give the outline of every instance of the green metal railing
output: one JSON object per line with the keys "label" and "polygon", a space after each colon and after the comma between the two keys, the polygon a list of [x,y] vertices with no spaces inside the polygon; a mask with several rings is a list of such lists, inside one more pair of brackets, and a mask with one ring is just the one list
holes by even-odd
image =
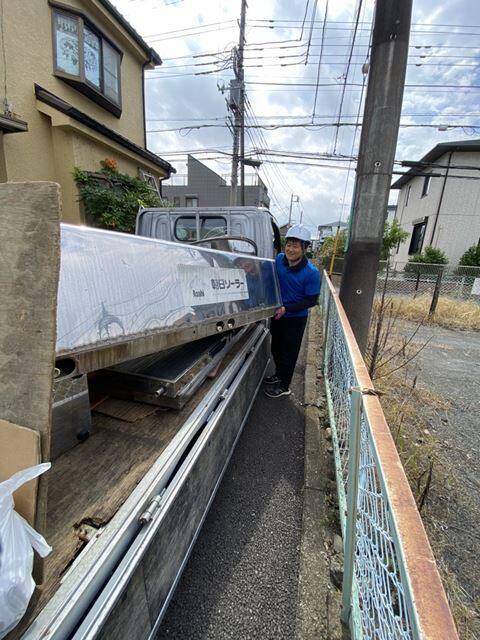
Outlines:
{"label": "green metal railing", "polygon": [[420,516],[377,396],[342,306],[328,276],[324,272],[321,301],[324,335],[323,367],[333,444],[340,517],[344,543],[344,563],[342,605],[342,621],[349,626],[353,639],[408,640],[454,640],[458,637],[438,571]]}

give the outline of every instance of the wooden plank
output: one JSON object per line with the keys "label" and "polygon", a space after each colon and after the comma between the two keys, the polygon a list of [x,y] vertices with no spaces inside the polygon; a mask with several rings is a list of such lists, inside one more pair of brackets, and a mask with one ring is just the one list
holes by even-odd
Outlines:
{"label": "wooden plank", "polygon": [[[38,432],[0,419],[0,482],[6,480],[19,471],[39,464],[41,460],[40,451],[40,436]],[[36,502],[38,483],[38,479],[34,479],[19,488],[14,494],[15,510],[33,526],[35,520]]]}
{"label": "wooden plank", "polygon": [[[2,223],[0,227],[1,262],[0,275],[0,290],[2,294],[2,304],[0,308],[0,418],[40,432],[42,460],[49,460],[53,373],[55,358],[57,293],[60,261],[60,230],[59,223],[61,214],[60,189],[57,184],[46,182],[0,183],[0,208],[2,212]],[[47,485],[48,473],[40,478],[36,524],[37,531],[45,532]]]}
{"label": "wooden plank", "polygon": [[95,406],[95,411],[101,414],[128,422],[136,422],[154,413],[158,410],[157,406],[136,402],[131,402],[114,398],[108,398]]}

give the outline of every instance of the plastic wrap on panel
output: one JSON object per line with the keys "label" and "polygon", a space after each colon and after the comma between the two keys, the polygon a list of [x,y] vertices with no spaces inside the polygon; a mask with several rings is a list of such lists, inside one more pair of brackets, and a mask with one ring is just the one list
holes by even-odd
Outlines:
{"label": "plastic wrap on panel", "polygon": [[57,356],[93,348],[99,348],[163,330],[169,331],[250,310],[268,309],[280,305],[280,294],[273,261],[132,235],[62,224],[61,233],[61,262],[57,318]]}

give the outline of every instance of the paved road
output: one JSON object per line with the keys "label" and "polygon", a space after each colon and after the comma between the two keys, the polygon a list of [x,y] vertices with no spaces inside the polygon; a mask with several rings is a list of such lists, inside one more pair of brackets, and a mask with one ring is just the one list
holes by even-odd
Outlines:
{"label": "paved road", "polygon": [[304,414],[300,403],[303,399],[303,362],[299,362],[292,386],[293,396],[275,400],[267,398],[260,391],[238,444],[160,630],[158,639],[207,640],[290,639],[294,638],[303,500]]}

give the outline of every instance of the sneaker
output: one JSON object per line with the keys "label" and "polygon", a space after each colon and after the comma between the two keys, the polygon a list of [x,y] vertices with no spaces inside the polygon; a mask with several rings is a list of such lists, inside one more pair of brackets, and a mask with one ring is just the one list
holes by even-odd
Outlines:
{"label": "sneaker", "polygon": [[274,398],[278,398],[282,396],[287,396],[291,394],[291,390],[289,388],[285,389],[279,386],[276,386],[270,389],[267,389],[263,392],[269,397]]}
{"label": "sneaker", "polygon": [[280,383],[280,379],[276,374],[268,377],[264,377],[263,382],[268,385],[277,385]]}

